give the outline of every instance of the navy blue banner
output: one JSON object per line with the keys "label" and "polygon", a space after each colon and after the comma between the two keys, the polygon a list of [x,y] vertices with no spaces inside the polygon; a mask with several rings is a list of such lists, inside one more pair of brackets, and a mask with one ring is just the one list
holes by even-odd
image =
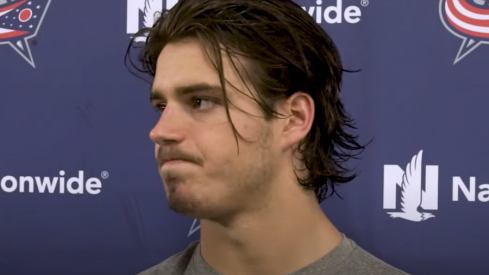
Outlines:
{"label": "navy blue banner", "polygon": [[[101,274],[133,275],[180,251],[199,237],[199,221],[177,215],[169,210],[153,156],[153,145],[147,134],[159,117],[148,102],[149,85],[133,76],[124,65],[124,55],[131,36],[141,28],[153,24],[155,11],[174,6],[177,0],[71,1],[49,0],[0,0],[0,274],[11,275]],[[345,75],[343,90],[346,106],[356,120],[362,141],[373,140],[358,164],[360,176],[339,190],[342,199],[334,197],[323,202],[323,209],[337,227],[371,253],[391,264],[412,274],[488,275],[489,267],[485,262],[489,257],[489,168],[489,128],[486,123],[489,116],[489,0],[382,1],[377,0],[296,0],[332,37],[340,50],[346,68],[361,72]]]}

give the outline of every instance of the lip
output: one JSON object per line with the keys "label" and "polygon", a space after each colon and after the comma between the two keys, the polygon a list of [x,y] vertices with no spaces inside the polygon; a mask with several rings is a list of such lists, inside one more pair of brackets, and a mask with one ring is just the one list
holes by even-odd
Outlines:
{"label": "lip", "polygon": [[162,166],[170,166],[183,164],[187,163],[191,163],[189,161],[181,159],[170,159],[172,160],[167,160],[162,163]]}

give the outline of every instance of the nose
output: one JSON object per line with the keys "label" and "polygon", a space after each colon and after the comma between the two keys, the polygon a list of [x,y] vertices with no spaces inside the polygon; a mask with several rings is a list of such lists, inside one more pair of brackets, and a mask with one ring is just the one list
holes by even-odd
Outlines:
{"label": "nose", "polygon": [[167,106],[157,122],[150,132],[149,134],[150,138],[155,144],[174,143],[178,143],[182,142],[185,136],[185,128],[184,130],[185,123],[183,123],[183,119],[176,108],[172,108],[171,106],[167,105]]}

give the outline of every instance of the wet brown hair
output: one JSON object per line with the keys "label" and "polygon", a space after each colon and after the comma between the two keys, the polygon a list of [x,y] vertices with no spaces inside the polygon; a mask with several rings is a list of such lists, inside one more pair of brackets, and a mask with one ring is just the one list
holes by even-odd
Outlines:
{"label": "wet brown hair", "polygon": [[[312,127],[309,133],[298,145],[298,151],[308,171],[306,178],[297,177],[298,182],[307,189],[314,189],[319,203],[328,197],[328,190],[334,195],[336,185],[349,182],[356,177],[354,170],[346,168],[346,161],[355,157],[365,148],[349,130],[356,129],[353,120],[345,110],[340,97],[343,68],[338,50],[328,34],[300,6],[289,0],[180,0],[170,11],[164,10],[151,28],[141,29],[133,38],[125,55],[131,66],[151,77],[155,76],[157,60],[163,48],[169,43],[186,38],[196,38],[205,45],[219,75],[222,87],[227,82],[223,74],[222,57],[223,51],[231,59],[238,56],[247,61],[245,66],[235,66],[243,80],[248,79],[258,93],[258,98],[254,98],[263,111],[266,120],[282,117],[275,110],[276,101],[285,99],[299,91],[309,94],[315,102],[315,115]],[[136,38],[146,35],[146,40],[139,52],[138,66],[130,57]],[[230,119],[225,88],[223,89],[227,113],[236,137],[240,136]]]}

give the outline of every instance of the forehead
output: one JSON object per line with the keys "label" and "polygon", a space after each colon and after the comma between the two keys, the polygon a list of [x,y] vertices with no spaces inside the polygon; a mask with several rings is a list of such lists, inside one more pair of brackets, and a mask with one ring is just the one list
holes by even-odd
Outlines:
{"label": "forehead", "polygon": [[[205,84],[212,86],[220,86],[220,82],[219,75],[213,63],[207,53],[204,44],[195,39],[186,39],[167,44],[161,52],[157,62],[156,72],[153,84],[153,91],[166,94],[174,92],[179,87],[192,85]],[[241,79],[239,74],[234,67],[235,64],[239,69],[243,61],[233,57],[234,65],[223,51],[222,56],[224,76],[227,82],[226,89],[228,91],[233,90],[232,86],[234,86],[241,91],[249,94],[245,84]],[[241,76],[246,76],[241,73]]]}

